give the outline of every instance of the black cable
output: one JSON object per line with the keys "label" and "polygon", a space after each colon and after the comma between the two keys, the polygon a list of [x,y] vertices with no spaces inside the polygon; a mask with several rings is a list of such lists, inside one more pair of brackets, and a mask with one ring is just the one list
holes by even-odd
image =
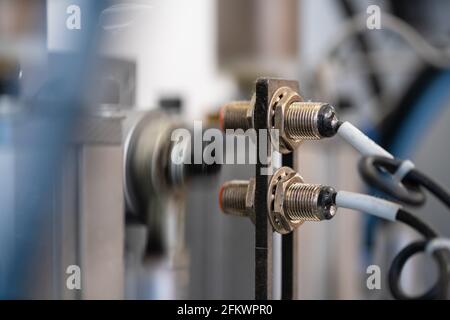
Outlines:
{"label": "black cable", "polygon": [[423,235],[427,239],[424,240],[413,242],[403,249],[400,252],[394,259],[389,270],[388,282],[392,294],[395,299],[404,300],[418,300],[441,299],[446,299],[447,295],[449,278],[448,263],[448,256],[444,250],[438,250],[432,254],[438,267],[439,273],[438,279],[434,285],[423,294],[416,296],[410,296],[406,294],[401,287],[400,282],[402,270],[409,258],[418,253],[424,252],[430,240],[437,237],[437,233],[430,227],[422,221],[408,212],[402,209],[400,209],[397,214],[396,219],[411,227]]}
{"label": "black cable", "polygon": [[400,283],[402,270],[409,259],[414,255],[421,252],[425,252],[430,242],[438,238],[438,234],[427,224],[420,219],[405,210],[400,206],[390,202],[370,196],[351,192],[339,191],[333,199],[335,206],[359,211],[363,210],[373,215],[393,221],[402,222],[418,232],[426,239],[424,240],[415,242],[402,249],[394,259],[389,269],[388,281],[391,292],[395,299],[404,300],[437,299],[446,299],[449,279],[450,278],[448,267],[450,262],[446,248],[437,248],[433,252],[433,257],[438,267],[439,273],[438,279],[434,285],[423,294],[415,296],[408,296],[402,289]]}
{"label": "black cable", "polygon": [[[393,175],[403,163],[402,160],[377,156],[365,156],[360,161],[358,167],[361,174],[366,183],[383,191],[397,199],[408,204],[419,205],[425,203],[425,196],[420,187],[424,187],[450,208],[450,193],[442,186],[418,170],[414,168],[409,171],[400,182],[394,179]],[[404,223],[422,234],[427,239],[411,243],[400,251],[393,261],[389,270],[388,282],[392,294],[395,299],[404,300],[445,299],[447,296],[449,277],[448,265],[449,261],[447,252],[443,250],[438,250],[433,253],[433,257],[438,267],[439,273],[438,280],[431,288],[421,295],[414,296],[410,296],[405,293],[401,287],[400,282],[401,274],[404,267],[408,260],[413,256],[418,253],[424,252],[429,242],[438,236],[436,232],[425,223],[405,210],[401,209],[397,212],[396,220]]]}
{"label": "black cable", "polygon": [[412,182],[422,186],[432,193],[434,195],[448,207],[450,208],[450,192],[446,188],[430,178],[418,170],[413,168],[404,178]]}
{"label": "black cable", "polygon": [[420,188],[418,184],[408,179],[408,174],[400,183],[392,176],[396,171],[403,161],[400,160],[377,156],[365,156],[360,159],[358,166],[359,171],[364,181],[371,186],[380,190],[400,201],[407,204],[416,206],[423,205],[426,199],[424,192]]}
{"label": "black cable", "polygon": [[414,205],[422,205],[425,201],[425,195],[420,187],[423,187],[429,191],[450,209],[450,193],[447,189],[414,167],[405,176],[400,183],[392,176],[402,164],[402,160],[376,156],[364,156],[360,161],[358,167],[360,173],[365,182],[374,187],[407,204]]}
{"label": "black cable", "polygon": [[418,253],[424,252],[424,251],[429,241],[423,240],[421,241],[413,242],[403,249],[400,252],[395,258],[392,263],[389,271],[388,282],[391,292],[394,298],[400,300],[438,300],[447,298],[447,291],[449,278],[447,268],[447,260],[442,250],[435,252],[433,255],[439,270],[439,276],[437,282],[429,289],[425,293],[415,296],[410,296],[405,293],[401,287],[400,281],[403,268],[408,260],[414,255]]}
{"label": "black cable", "polygon": [[422,235],[427,239],[429,239],[437,237],[438,235],[433,229],[424,222],[415,216],[408,212],[403,209],[399,209],[399,210],[396,216],[396,220],[401,222],[409,226],[418,232]]}

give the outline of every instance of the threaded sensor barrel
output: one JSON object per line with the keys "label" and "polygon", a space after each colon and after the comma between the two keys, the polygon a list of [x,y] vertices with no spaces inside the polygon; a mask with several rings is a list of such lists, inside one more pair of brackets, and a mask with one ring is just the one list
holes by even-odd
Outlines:
{"label": "threaded sensor barrel", "polygon": [[321,104],[312,102],[293,102],[288,108],[284,121],[285,129],[288,136],[293,139],[298,140],[315,140],[321,138],[317,125],[318,114],[321,106]]}
{"label": "threaded sensor barrel", "polygon": [[283,204],[285,212],[289,218],[293,220],[314,221],[318,221],[330,219],[334,216],[336,209],[333,199],[333,194],[335,194],[335,190],[333,188],[325,186],[312,184],[294,183],[287,189]]}
{"label": "threaded sensor barrel", "polygon": [[219,193],[219,204],[221,209],[224,213],[233,215],[242,216],[247,216],[248,214],[246,208],[246,198],[247,190],[249,185],[249,181],[239,180],[235,180],[224,183],[222,186]]}
{"label": "threaded sensor barrel", "polygon": [[223,106],[220,111],[220,125],[222,130],[231,129],[235,130],[240,129],[246,130],[250,128],[250,125],[247,119],[247,114],[250,107],[250,101],[235,101],[237,102],[232,102]]}
{"label": "threaded sensor barrel", "polygon": [[330,137],[334,135],[338,128],[338,120],[334,108],[328,104],[317,102],[294,102],[289,106],[284,120],[284,124],[287,135],[292,139],[297,140],[317,140],[326,137]]}

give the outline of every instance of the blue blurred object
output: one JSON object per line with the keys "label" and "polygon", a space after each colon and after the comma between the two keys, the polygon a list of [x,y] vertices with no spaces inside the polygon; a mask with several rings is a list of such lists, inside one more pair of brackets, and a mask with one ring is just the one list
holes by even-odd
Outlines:
{"label": "blue blurred object", "polygon": [[423,135],[423,132],[427,132],[427,129],[433,125],[433,120],[436,119],[443,110],[450,98],[450,70],[443,70],[429,85],[429,86],[422,94],[415,105],[411,106],[408,116],[401,125],[396,136],[392,138],[391,150],[396,156],[405,159],[411,156],[415,148],[419,143]]}
{"label": "blue blurred object", "polygon": [[[14,223],[12,227],[14,231],[8,234],[14,239],[2,239],[13,244],[12,254],[8,255],[8,251],[0,253],[2,261],[6,261],[6,268],[0,281],[0,298],[5,299],[23,298],[27,296],[27,290],[29,281],[33,282],[33,261],[40,258],[35,256],[36,250],[39,246],[39,237],[45,226],[51,223],[49,212],[46,208],[49,204],[54,179],[58,172],[58,167],[61,162],[65,143],[70,136],[82,103],[85,101],[85,86],[89,84],[89,74],[91,59],[94,55],[98,16],[105,5],[105,1],[85,1],[83,9],[83,37],[77,44],[77,52],[71,55],[56,61],[49,61],[47,79],[59,79],[56,83],[42,84],[44,99],[35,98],[26,103],[26,112],[20,115],[20,122],[9,129],[3,128],[8,136],[12,132],[14,140],[15,169],[14,178],[15,182],[14,191],[15,198],[14,207]],[[2,182],[2,187],[8,187]]]}

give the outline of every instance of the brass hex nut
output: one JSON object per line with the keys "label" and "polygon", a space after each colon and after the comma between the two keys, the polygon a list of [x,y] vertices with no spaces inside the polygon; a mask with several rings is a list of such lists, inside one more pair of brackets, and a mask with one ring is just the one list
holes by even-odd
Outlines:
{"label": "brass hex nut", "polygon": [[267,125],[270,130],[271,141],[276,150],[284,154],[292,152],[297,147],[301,144],[302,140],[298,139],[293,139],[287,135],[285,128],[285,119],[287,111],[291,104],[295,102],[302,102],[303,98],[299,94],[289,87],[281,87],[273,94],[270,104],[270,109],[268,113],[268,121]]}
{"label": "brass hex nut", "polygon": [[301,220],[291,220],[285,213],[283,205],[286,192],[290,185],[294,183],[303,183],[303,178],[290,168],[286,167],[282,167],[275,172],[269,184],[268,197],[269,219],[275,231],[282,234],[286,234],[291,232],[303,223]]}

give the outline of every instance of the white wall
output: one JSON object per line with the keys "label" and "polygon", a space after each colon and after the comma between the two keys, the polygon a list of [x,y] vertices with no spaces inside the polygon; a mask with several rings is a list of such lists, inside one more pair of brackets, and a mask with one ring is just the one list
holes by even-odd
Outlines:
{"label": "white wall", "polygon": [[[178,1],[174,0],[158,0],[154,1],[139,1],[140,5],[145,5],[122,16],[118,24],[126,27],[105,32],[103,51],[110,55],[129,58],[137,61],[137,105],[141,108],[148,108],[156,105],[161,95],[177,95],[184,99],[186,113],[189,118],[201,118],[204,111],[225,101],[230,95],[232,87],[218,75],[216,67],[216,2],[209,0]],[[110,25],[115,23],[114,16],[110,14],[110,19],[104,20]]]}

